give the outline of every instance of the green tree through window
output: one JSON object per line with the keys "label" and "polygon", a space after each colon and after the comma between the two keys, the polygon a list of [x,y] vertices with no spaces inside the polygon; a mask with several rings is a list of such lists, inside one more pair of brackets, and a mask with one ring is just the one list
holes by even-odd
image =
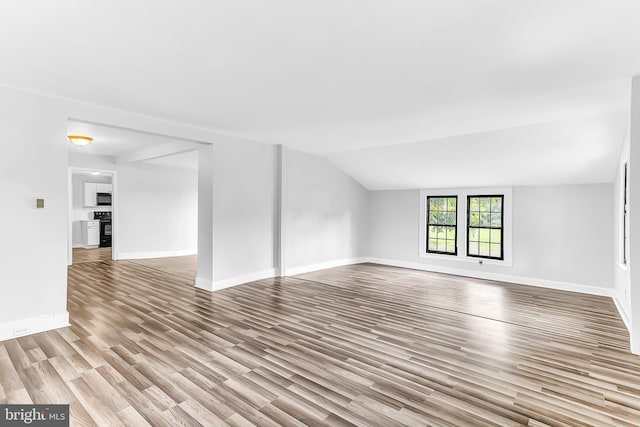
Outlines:
{"label": "green tree through window", "polygon": [[467,220],[467,255],[473,257],[491,258],[500,260],[504,259],[503,240],[503,195],[488,195],[486,196],[468,196],[467,201],[467,207],[468,211]]}
{"label": "green tree through window", "polygon": [[457,196],[441,196],[435,197],[427,196],[427,252],[431,253],[435,253],[457,255]]}

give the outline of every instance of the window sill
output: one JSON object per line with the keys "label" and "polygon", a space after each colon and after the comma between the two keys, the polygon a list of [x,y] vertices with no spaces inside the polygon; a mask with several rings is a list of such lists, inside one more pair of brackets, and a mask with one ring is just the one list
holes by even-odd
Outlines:
{"label": "window sill", "polygon": [[473,257],[468,257],[460,255],[445,255],[441,254],[421,253],[420,256],[422,258],[427,258],[437,260],[444,260],[449,261],[470,263],[479,264],[481,260],[483,265],[496,265],[506,267],[512,267],[512,261],[502,260],[488,259]]}

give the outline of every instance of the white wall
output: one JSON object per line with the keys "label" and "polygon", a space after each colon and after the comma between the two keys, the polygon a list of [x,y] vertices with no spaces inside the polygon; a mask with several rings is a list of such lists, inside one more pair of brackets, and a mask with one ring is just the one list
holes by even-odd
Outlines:
{"label": "white wall", "polygon": [[151,167],[147,168],[131,167],[122,167],[117,169],[118,175],[118,231],[118,258],[126,258],[139,256],[152,257],[160,254],[169,255],[195,254],[197,250],[197,205],[198,201],[197,184],[197,171],[184,169]]}
{"label": "white wall", "polygon": [[[365,246],[368,192],[324,158],[283,148],[283,160],[279,163],[277,146],[246,142],[213,143],[213,283],[208,285],[204,276],[198,287],[213,290],[276,275],[281,256],[284,261],[284,273],[288,275],[352,261],[363,255]],[[283,167],[282,177],[279,181],[279,164]]]}
{"label": "white wall", "polygon": [[275,249],[274,230],[276,207],[275,185],[276,181],[276,148],[272,145],[244,142],[229,143],[221,142],[213,145],[213,263],[214,289],[274,275]]}
{"label": "white wall", "polygon": [[[613,233],[613,280],[616,302],[622,310],[622,315],[625,322],[629,326],[630,315],[631,311],[630,302],[630,280],[628,242],[627,243],[627,265],[622,264],[623,226],[623,210],[624,186],[623,177],[624,163],[628,161],[629,157],[629,132],[627,132],[624,145],[621,154],[618,168],[614,185],[613,220],[614,220]],[[630,163],[627,168],[630,170]]]}
{"label": "white wall", "polygon": [[[5,225],[0,252],[0,284],[2,291],[0,302],[0,340],[66,325],[68,316],[66,309],[67,287],[67,261],[69,238],[68,160],[67,119],[103,124],[195,141],[224,143],[241,142],[241,139],[199,127],[194,127],[143,115],[101,106],[51,97],[0,87],[0,176],[3,187],[3,206],[0,217]],[[45,208],[35,210],[36,197],[45,198]]]}
{"label": "white wall", "polygon": [[285,270],[288,275],[307,270],[323,264],[340,264],[363,256],[367,237],[367,222],[368,194],[367,190],[324,158],[285,148],[283,162],[283,237]]}
{"label": "white wall", "polygon": [[82,247],[81,221],[86,220],[92,220],[94,211],[111,211],[112,206],[88,207],[84,207],[84,183],[104,183],[111,184],[112,180],[111,176],[102,175],[100,176],[93,176],[85,174],[74,173],[72,176],[72,243],[74,247]]}
{"label": "white wall", "polygon": [[635,170],[635,166],[640,164],[640,76],[635,76],[632,81],[631,109],[629,127],[629,216],[630,225],[629,232],[630,239],[629,246],[629,302],[631,326],[630,330],[631,338],[631,351],[636,354],[640,354],[640,281],[638,277],[640,270],[635,265],[640,263],[640,239],[636,238],[640,233],[640,172]]}
{"label": "white wall", "polygon": [[114,170],[118,176],[114,193],[117,198],[117,210],[114,214],[117,218],[116,243],[116,255],[118,259],[157,257],[197,253],[198,194],[197,171],[185,169],[138,163],[127,165],[114,164],[108,157],[69,153],[69,166],[82,168]]}
{"label": "white wall", "polygon": [[195,282],[197,287],[211,291],[213,288],[213,145],[204,145],[199,148],[198,157],[198,238],[197,245],[198,257],[197,270]]}
{"label": "white wall", "polygon": [[[66,312],[67,244],[67,213],[68,207],[67,184],[68,176],[67,172],[66,119],[53,100],[0,88],[0,181],[2,189],[2,208],[0,212],[3,228],[0,249],[0,340],[27,333],[48,329],[66,324],[68,316]],[[36,198],[45,198],[45,209],[36,209]]]}
{"label": "white wall", "polygon": [[419,191],[371,191],[370,196],[370,240],[368,256],[404,265],[478,277],[502,279],[522,283],[561,287],[566,289],[607,294],[612,292],[612,253],[613,239],[609,230],[613,229],[613,213],[611,207],[613,200],[613,185],[609,184],[586,185],[521,187],[513,187],[513,255],[512,266],[490,265],[486,263],[482,266],[474,262],[419,257],[419,212],[420,200]]}

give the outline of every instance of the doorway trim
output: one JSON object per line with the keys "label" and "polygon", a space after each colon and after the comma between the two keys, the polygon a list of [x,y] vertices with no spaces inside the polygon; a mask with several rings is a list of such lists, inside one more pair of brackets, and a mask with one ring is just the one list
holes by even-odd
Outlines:
{"label": "doorway trim", "polygon": [[118,230],[118,202],[119,192],[117,182],[117,171],[97,168],[89,168],[69,166],[68,169],[68,261],[68,265],[72,265],[73,259],[73,181],[72,179],[74,172],[84,173],[86,172],[97,171],[103,174],[110,174],[112,177],[112,184],[113,188],[112,201],[112,260],[118,260],[118,240],[117,236]]}

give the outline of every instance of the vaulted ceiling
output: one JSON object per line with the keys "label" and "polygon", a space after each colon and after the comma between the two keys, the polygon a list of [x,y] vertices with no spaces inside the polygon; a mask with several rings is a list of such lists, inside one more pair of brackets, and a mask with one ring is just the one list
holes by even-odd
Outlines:
{"label": "vaulted ceiling", "polygon": [[462,185],[611,182],[627,123],[630,78],[640,73],[640,2],[636,0],[482,0],[368,0],[124,1],[94,2],[66,0],[1,1],[0,6],[0,85],[65,97],[184,122],[257,141],[279,144],[326,156],[369,188],[411,188]]}

